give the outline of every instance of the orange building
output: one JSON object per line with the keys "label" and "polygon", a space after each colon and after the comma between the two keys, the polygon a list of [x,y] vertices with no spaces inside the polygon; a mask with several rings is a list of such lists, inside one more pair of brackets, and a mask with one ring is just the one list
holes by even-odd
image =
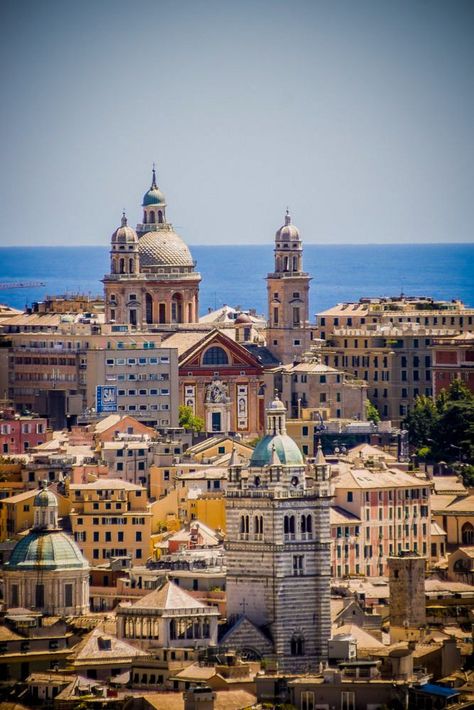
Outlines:
{"label": "orange building", "polygon": [[123,480],[103,478],[89,484],[71,484],[69,488],[72,509],[70,515],[73,534],[82,552],[93,567],[113,558],[131,558],[133,564],[144,564],[150,555],[151,520],[152,516],[148,506],[146,489]]}

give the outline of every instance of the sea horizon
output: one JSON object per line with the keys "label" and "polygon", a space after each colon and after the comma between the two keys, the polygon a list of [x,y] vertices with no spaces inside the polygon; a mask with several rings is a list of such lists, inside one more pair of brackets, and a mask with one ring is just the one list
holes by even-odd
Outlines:
{"label": "sea horizon", "polygon": [[[363,297],[394,297],[402,293],[409,296],[426,296],[444,300],[460,300],[469,306],[474,306],[474,243],[326,244],[304,242],[303,269],[312,276],[310,296],[310,313],[314,314],[341,302],[357,301]],[[0,246],[0,301],[18,309],[49,296],[77,292],[99,297],[103,290],[101,279],[109,270],[109,247],[105,245]],[[262,314],[267,312],[265,276],[273,269],[273,243],[243,245],[188,245],[202,277],[200,292],[200,315],[226,304],[246,309],[253,308]],[[46,285],[29,288],[8,289],[7,285],[10,281],[14,283],[36,281]]]}

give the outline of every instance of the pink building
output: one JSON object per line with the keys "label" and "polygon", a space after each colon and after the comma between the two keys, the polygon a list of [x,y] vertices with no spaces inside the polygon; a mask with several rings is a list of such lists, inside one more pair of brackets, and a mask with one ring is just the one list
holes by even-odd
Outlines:
{"label": "pink building", "polygon": [[33,415],[21,416],[15,413],[14,409],[4,409],[0,414],[0,455],[5,455],[22,454],[47,440],[47,419],[39,417]]}
{"label": "pink building", "polygon": [[379,469],[357,468],[340,461],[334,480],[334,500],[331,512],[332,547],[331,554],[332,577],[341,577],[353,575],[374,576],[384,576],[388,574],[387,557],[408,549],[424,555],[430,555],[430,483],[398,469],[383,468]]}

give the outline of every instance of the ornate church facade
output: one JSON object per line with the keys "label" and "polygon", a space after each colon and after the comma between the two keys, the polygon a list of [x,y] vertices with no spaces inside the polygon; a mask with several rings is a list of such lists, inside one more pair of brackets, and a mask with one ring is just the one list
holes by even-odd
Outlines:
{"label": "ornate church facade", "polygon": [[277,397],[267,410],[266,436],[257,444],[248,468],[243,468],[234,457],[230,464],[226,500],[227,612],[233,624],[220,642],[226,647],[236,647],[258,655],[274,657],[282,672],[305,672],[317,669],[327,658],[330,629],[330,527],[329,516],[331,496],[330,471],[320,448],[316,458],[305,463],[297,445],[286,433],[286,412],[283,403]]}
{"label": "ornate church facade", "polygon": [[110,273],[103,278],[105,294],[106,320],[128,325],[139,330],[145,330],[153,327],[197,323],[199,318],[199,284],[202,276],[195,270],[195,263],[187,246],[166,219],[166,199],[156,183],[156,174],[153,168],[152,182],[142,201],[142,221],[135,230],[128,225],[124,213],[120,226],[111,236]]}

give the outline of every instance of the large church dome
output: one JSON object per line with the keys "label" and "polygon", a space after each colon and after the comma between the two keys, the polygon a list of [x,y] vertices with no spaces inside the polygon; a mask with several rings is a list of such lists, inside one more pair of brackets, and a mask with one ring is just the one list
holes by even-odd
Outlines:
{"label": "large church dome", "polygon": [[172,266],[179,267],[181,266],[194,268],[194,262],[189,249],[182,239],[173,230],[169,224],[162,224],[158,229],[147,232],[140,238],[138,247],[140,256],[140,267],[167,267]]}
{"label": "large church dome", "polygon": [[88,569],[89,565],[74,540],[63,531],[52,531],[34,530],[15,545],[6,567],[9,571],[18,570],[33,570]]}

